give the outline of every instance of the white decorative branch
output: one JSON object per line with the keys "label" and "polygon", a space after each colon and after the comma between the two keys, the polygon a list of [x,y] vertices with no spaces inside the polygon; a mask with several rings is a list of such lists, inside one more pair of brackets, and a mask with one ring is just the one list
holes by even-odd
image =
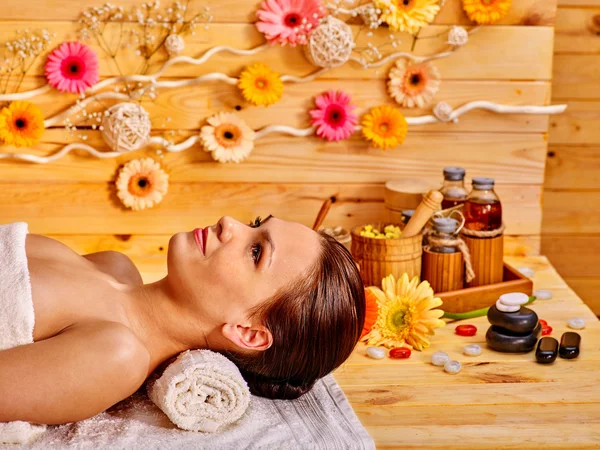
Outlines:
{"label": "white decorative branch", "polygon": [[194,135],[185,140],[178,144],[174,144],[167,140],[161,137],[152,137],[149,142],[151,144],[155,144],[163,146],[168,152],[181,152],[186,150],[190,148],[197,143],[199,139],[199,135]]}
{"label": "white decorative branch", "polygon": [[216,81],[221,81],[231,85],[238,85],[238,78],[230,77],[222,73],[215,72],[201,76],[191,79],[184,80],[168,81],[159,81],[153,84],[156,88],[175,88],[187,86],[191,86],[205,82]]}
{"label": "white decorative branch", "polygon": [[281,76],[281,82],[301,83],[312,82],[317,78],[330,70],[329,68],[323,68],[303,77],[298,77],[289,75],[285,75]]}
{"label": "white decorative branch", "polygon": [[24,100],[32,98],[46,93],[51,90],[51,86],[48,84],[36,89],[24,92],[20,92],[9,94],[0,94],[0,101],[9,101]]}
{"label": "white decorative branch", "polygon": [[315,128],[311,127],[301,129],[293,127],[281,125],[271,125],[267,126],[256,132],[255,138],[259,139],[270,134],[277,133],[286,134],[297,137],[306,137],[310,136],[314,134]]}
{"label": "white decorative branch", "polygon": [[119,152],[101,152],[90,146],[82,143],[73,143],[64,147],[59,151],[52,155],[44,157],[28,154],[6,153],[0,153],[0,159],[14,159],[41,164],[47,164],[63,157],[73,150],[83,150],[89,153],[95,157],[101,159],[115,158],[123,154]]}

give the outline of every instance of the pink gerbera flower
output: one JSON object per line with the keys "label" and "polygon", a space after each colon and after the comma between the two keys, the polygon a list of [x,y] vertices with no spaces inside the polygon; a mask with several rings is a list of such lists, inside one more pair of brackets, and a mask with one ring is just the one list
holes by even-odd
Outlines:
{"label": "pink gerbera flower", "polygon": [[296,44],[305,45],[308,37],[318,24],[320,19],[327,13],[320,0],[265,0],[257,14],[259,20],[256,24],[257,29],[264,34],[270,44],[278,43],[282,45],[289,44],[294,47]]}
{"label": "pink gerbera flower", "polygon": [[317,109],[310,111],[312,125],[317,127],[316,135],[329,141],[338,141],[346,139],[353,133],[358,122],[357,116],[352,112],[355,106],[351,104],[351,99],[349,95],[341,91],[329,91],[317,97],[316,100]]}
{"label": "pink gerbera flower", "polygon": [[49,55],[45,68],[46,77],[50,85],[62,92],[77,93],[82,93],[88,88],[94,85],[99,79],[98,66],[98,59],[96,53],[86,45],[79,42],[64,42]]}

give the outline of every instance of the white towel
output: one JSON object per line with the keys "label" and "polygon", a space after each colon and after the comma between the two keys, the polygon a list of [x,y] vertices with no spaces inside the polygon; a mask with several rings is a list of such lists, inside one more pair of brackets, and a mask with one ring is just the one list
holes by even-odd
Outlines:
{"label": "white towel", "polygon": [[184,430],[214,433],[221,427],[235,422],[242,417],[250,403],[250,393],[247,385],[235,364],[222,355],[208,350],[189,350],[179,355],[175,361],[170,364],[159,379],[148,384],[147,391],[149,397],[170,419],[173,423]]}
{"label": "white towel", "polygon": [[[33,343],[33,332],[35,320],[30,280],[25,246],[28,227],[26,223],[15,223],[6,225],[0,225],[0,351],[21,345]],[[20,421],[6,423],[0,423],[0,443],[15,444],[22,444],[44,431],[46,427],[42,425],[34,425]]]}

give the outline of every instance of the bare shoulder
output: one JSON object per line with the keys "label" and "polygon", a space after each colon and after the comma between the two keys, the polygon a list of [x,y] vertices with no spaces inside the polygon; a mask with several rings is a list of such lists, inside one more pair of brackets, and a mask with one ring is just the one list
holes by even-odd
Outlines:
{"label": "bare shoulder", "polygon": [[125,254],[115,251],[105,251],[84,255],[83,257],[94,263],[99,270],[112,276],[119,281],[126,284],[139,285],[143,284],[143,280],[139,271],[131,259]]}

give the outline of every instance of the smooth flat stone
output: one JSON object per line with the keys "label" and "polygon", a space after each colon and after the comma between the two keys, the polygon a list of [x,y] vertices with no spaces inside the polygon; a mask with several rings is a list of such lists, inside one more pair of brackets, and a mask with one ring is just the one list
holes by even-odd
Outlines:
{"label": "smooth flat stone", "polygon": [[549,290],[538,290],[533,293],[533,294],[537,299],[542,300],[547,300],[552,299],[553,295],[551,291]]}
{"label": "smooth flat stone", "polygon": [[499,297],[499,302],[504,305],[511,306],[519,306],[527,304],[529,300],[529,295],[522,293],[507,293],[509,294],[504,294]]}
{"label": "smooth flat stone", "polygon": [[585,327],[585,319],[581,318],[572,318],[568,320],[568,327],[572,329],[579,330],[584,329]]}
{"label": "smooth flat stone", "polygon": [[411,353],[411,349],[403,347],[398,347],[400,348],[393,348],[389,353],[389,357],[393,359],[406,359],[410,357],[412,352]]}
{"label": "smooth flat stone", "polygon": [[558,355],[559,345],[558,341],[554,338],[550,337],[544,337],[539,340],[536,350],[535,356],[538,363],[544,364],[548,364],[553,363],[556,359]]}
{"label": "smooth flat stone", "polygon": [[538,322],[538,316],[534,311],[526,307],[519,307],[518,311],[509,313],[499,311],[496,306],[492,306],[488,311],[487,317],[489,322],[493,325],[503,328],[517,334],[527,334],[534,330]]}
{"label": "smooth flat stone", "polygon": [[495,326],[491,326],[486,333],[486,341],[489,347],[496,351],[506,353],[526,353],[532,351],[536,344],[541,331],[542,326],[538,324],[532,333],[525,335],[516,334],[502,328]]}
{"label": "smooth flat stone", "polygon": [[457,361],[449,361],[445,363],[444,368],[445,372],[452,374],[456,374],[460,372],[462,367],[461,363]]}
{"label": "smooth flat stone", "polygon": [[465,346],[463,350],[463,353],[468,356],[479,356],[482,352],[482,350],[480,346],[476,344],[472,344]]}
{"label": "smooth flat stone", "polygon": [[448,354],[444,352],[439,351],[437,352],[436,352],[432,355],[431,360],[432,364],[436,366],[444,366],[450,359],[449,355]]}
{"label": "smooth flat stone", "polygon": [[477,332],[477,328],[473,325],[467,324],[463,325],[460,325],[455,328],[455,333],[460,336],[467,337],[475,336]]}
{"label": "smooth flat stone", "polygon": [[534,276],[535,275],[535,271],[532,269],[528,267],[521,267],[517,269],[519,272],[525,276],[530,278]]}
{"label": "smooth flat stone", "polygon": [[372,358],[375,359],[381,359],[385,358],[386,353],[385,349],[377,347],[368,347],[367,350],[367,355]]}
{"label": "smooth flat stone", "polygon": [[502,312],[509,313],[511,313],[516,312],[520,310],[520,306],[516,305],[506,305],[502,303],[498,300],[495,305],[498,310]]}
{"label": "smooth flat stone", "polygon": [[562,335],[559,350],[559,354],[561,358],[568,359],[574,359],[579,355],[580,351],[580,347],[581,339],[580,335],[574,332],[567,332]]}

